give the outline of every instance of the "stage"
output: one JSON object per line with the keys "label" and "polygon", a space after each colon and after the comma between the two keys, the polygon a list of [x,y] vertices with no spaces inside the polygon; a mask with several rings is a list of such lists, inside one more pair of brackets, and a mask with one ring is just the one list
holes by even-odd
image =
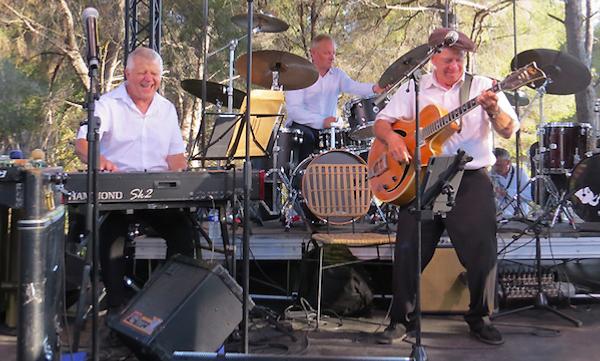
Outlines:
{"label": "stage", "polygon": [[[542,227],[541,240],[542,258],[547,259],[553,258],[560,259],[600,258],[600,223],[590,222],[584,222],[575,224],[576,229],[566,223],[558,223],[551,227]],[[300,260],[302,255],[302,244],[308,242],[311,238],[310,232],[306,230],[302,223],[296,224],[287,233],[279,221],[269,221],[260,226],[254,223],[251,228],[250,249],[252,254],[251,258],[257,260]],[[531,231],[512,243],[514,237],[527,227],[527,224],[515,221],[498,223],[498,259],[533,259],[535,255],[535,244]],[[391,224],[388,231],[384,225],[374,225],[363,222],[355,224],[354,233],[367,233],[388,234],[392,244],[375,247],[352,247],[351,252],[360,259],[372,259],[378,256],[384,260],[391,260],[393,252],[393,243],[395,239],[396,226]],[[349,224],[342,226],[322,226],[318,228],[318,233],[352,233],[352,228]],[[238,250],[238,258],[241,258],[241,229],[237,229],[236,238],[236,250]],[[204,258],[223,258],[218,254],[213,254],[208,250],[203,253]],[[443,235],[439,246],[450,246],[449,239]]]}
{"label": "stage", "polygon": [[[527,361],[592,360],[600,351],[600,344],[596,342],[600,327],[600,306],[596,304],[578,304],[563,310],[570,315],[580,318],[583,322],[583,327],[577,328],[550,314],[540,311],[530,311],[498,320],[496,324],[504,336],[505,344],[498,346],[491,346],[483,344],[470,337],[466,325],[460,316],[436,316],[426,315],[423,324],[423,341],[429,360],[486,361],[520,360]],[[348,318],[342,319],[326,318],[317,332],[300,317],[295,321],[282,321],[283,327],[293,327],[291,334],[296,340],[275,329],[262,320],[253,319],[250,328],[250,353],[281,355],[282,360],[288,355],[325,356],[376,356],[407,357],[411,353],[411,339],[391,345],[377,345],[374,334],[384,328],[383,318],[386,310],[374,310],[372,317],[352,319]],[[121,346],[112,338],[108,336],[108,332],[101,317],[101,360],[136,360],[129,350]],[[0,335],[0,352],[4,361],[16,361],[16,337]],[[89,330],[83,341],[84,350],[89,350]]]}
{"label": "stage", "polygon": [[[368,247],[349,247],[352,253],[371,274],[374,302],[366,317],[336,317],[326,311],[317,331],[315,325],[316,305],[300,307],[296,288],[302,257],[302,251],[313,237],[301,224],[295,224],[288,233],[278,220],[271,220],[260,225],[252,222],[250,243],[251,273],[250,293],[257,305],[278,322],[278,328],[266,321],[264,311],[260,317],[253,311],[250,326],[250,352],[264,354],[322,356],[375,356],[406,357],[410,355],[413,340],[409,339],[390,346],[377,344],[376,335],[384,329],[387,323],[385,317],[390,298],[391,266],[395,226],[391,225],[389,235],[386,226],[360,222],[355,225],[319,227],[318,232],[332,235],[353,232],[370,237],[375,234],[388,239],[391,243]],[[567,321],[544,311],[532,310],[494,320],[506,341],[502,346],[490,346],[483,344],[469,336],[467,325],[456,311],[439,310],[425,314],[423,326],[423,342],[430,360],[561,360],[567,358],[573,360],[589,360],[590,356],[600,352],[600,345],[595,342],[600,326],[600,308],[595,297],[598,269],[597,258],[600,258],[600,225],[593,223],[578,223],[575,230],[567,223],[558,223],[551,228],[545,227],[540,237],[543,262],[561,279],[576,283],[580,280],[587,282],[585,286],[577,286],[578,293],[567,300],[551,299],[552,304],[560,304],[561,310],[583,322],[583,327],[576,327]],[[518,266],[521,271],[531,267],[535,252],[534,236],[529,233],[518,239],[513,238],[528,226],[520,221],[498,224],[499,273],[506,272],[506,268]],[[101,316],[100,320],[101,360],[136,360],[135,356],[111,334]],[[7,361],[16,360],[16,337],[7,335],[11,330],[3,330],[0,340],[0,351]],[[89,321],[83,334],[80,351],[89,351],[91,322]],[[203,250],[203,260],[223,260],[223,254]],[[236,352],[240,341],[234,337],[227,340],[226,349],[230,352]],[[497,311],[502,311],[528,302],[498,303]],[[443,236],[438,247],[451,251],[451,242]],[[65,327],[61,336],[64,353],[70,336]],[[236,250],[241,250],[241,228],[236,229]],[[237,252],[237,280],[240,281],[241,253]],[[216,249],[222,244],[214,244]]]}

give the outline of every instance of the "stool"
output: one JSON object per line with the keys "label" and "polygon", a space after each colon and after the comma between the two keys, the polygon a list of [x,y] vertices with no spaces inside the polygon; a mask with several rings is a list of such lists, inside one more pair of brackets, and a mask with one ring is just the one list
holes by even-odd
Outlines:
{"label": "stool", "polygon": [[359,260],[323,266],[323,245],[345,245],[349,247],[369,247],[376,246],[379,259],[379,245],[385,245],[394,244],[395,240],[395,234],[363,233],[338,233],[332,234],[314,233],[311,239],[319,249],[318,267],[317,296],[317,329],[319,326],[321,311],[322,283],[323,279],[323,271],[327,269],[359,263],[364,261]]}

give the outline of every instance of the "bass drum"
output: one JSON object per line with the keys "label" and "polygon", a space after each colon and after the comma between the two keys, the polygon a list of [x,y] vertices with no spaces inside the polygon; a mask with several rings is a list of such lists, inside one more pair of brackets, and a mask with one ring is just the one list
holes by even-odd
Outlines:
{"label": "bass drum", "polygon": [[342,150],[333,150],[313,156],[302,161],[294,171],[292,177],[293,186],[300,191],[299,196],[307,220],[314,222],[318,219],[334,224],[345,224],[353,222],[367,214],[371,201],[371,195],[367,180],[367,167],[365,161],[355,154]]}
{"label": "bass drum", "polygon": [[569,190],[574,211],[581,218],[585,221],[594,222],[600,222],[600,154],[596,154],[579,162],[573,171],[569,181]]}

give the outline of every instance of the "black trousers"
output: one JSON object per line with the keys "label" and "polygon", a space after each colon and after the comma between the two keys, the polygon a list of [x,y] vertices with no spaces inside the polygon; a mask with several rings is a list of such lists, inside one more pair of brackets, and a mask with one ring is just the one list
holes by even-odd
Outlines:
{"label": "black trousers", "polygon": [[299,129],[304,133],[303,138],[303,143],[299,147],[299,157],[300,161],[301,161],[307,158],[316,151],[319,143],[319,130],[300,124],[293,122],[290,128]]}
{"label": "black trousers", "polygon": [[99,235],[99,253],[103,280],[107,293],[107,301],[109,308],[117,307],[126,303],[131,292],[125,285],[124,280],[126,273],[124,254],[124,247],[129,225],[133,223],[141,223],[152,227],[167,242],[167,257],[177,254],[193,256],[194,252],[194,230],[192,221],[186,213],[178,209],[163,209],[159,210],[137,210],[131,215],[127,215],[121,212],[110,212],[100,226]]}
{"label": "black trousers", "polygon": [[[485,169],[464,172],[454,206],[445,219],[438,216],[434,220],[422,222],[422,270],[426,267],[432,258],[442,232],[446,229],[457,253],[459,260],[466,270],[468,286],[470,293],[470,304],[465,319],[470,326],[477,327],[489,322],[490,308],[493,303],[496,277],[497,249],[494,193],[491,181]],[[393,270],[393,292],[394,296],[390,321],[406,325],[413,320],[416,300],[417,229],[416,217],[408,212],[408,206],[400,210],[395,248]]]}

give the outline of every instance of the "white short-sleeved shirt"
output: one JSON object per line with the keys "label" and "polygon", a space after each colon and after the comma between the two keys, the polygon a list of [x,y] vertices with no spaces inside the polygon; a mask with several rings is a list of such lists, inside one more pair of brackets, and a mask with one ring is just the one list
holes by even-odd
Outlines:
{"label": "white short-sleeved shirt", "polygon": [[323,129],[323,120],[328,117],[336,116],[338,98],[341,93],[349,93],[357,96],[361,96],[365,97],[373,94],[373,84],[354,81],[343,70],[333,67],[323,76],[319,75],[318,79],[315,83],[308,87],[303,89],[291,91],[285,91],[286,109],[288,115],[286,125],[289,125],[294,122],[308,126],[314,129]]}
{"label": "white short-sleeved shirt", "polygon": [[[478,106],[462,117],[462,130],[454,134],[443,144],[443,154],[451,155],[456,153],[459,148],[465,151],[474,159],[465,165],[466,169],[477,169],[492,166],[495,162],[495,157],[493,153],[493,141],[492,132],[493,128],[485,111],[481,106]],[[426,105],[435,104],[444,108],[449,112],[461,106],[459,92],[464,79],[459,81],[450,89],[446,89],[440,85],[432,74],[427,74],[422,77],[420,84],[419,105],[421,111]],[[415,119],[414,85],[412,81],[401,86],[384,109],[378,114],[377,118],[392,122],[401,119]],[[489,78],[481,76],[474,76],[471,85],[469,99],[476,98],[482,91],[492,87],[493,81]],[[509,115],[515,123],[515,131],[519,126],[518,117],[504,94],[501,91],[498,95],[498,104],[502,111]]]}
{"label": "white short-sleeved shirt", "polygon": [[[164,171],[168,170],[167,156],[184,153],[185,148],[178,122],[178,117],[174,105],[160,94],[156,93],[151,104],[146,113],[142,114],[128,94],[124,83],[115,89],[103,95],[95,104],[95,115],[99,117],[101,122],[99,131],[100,141],[100,153],[118,167],[119,171],[127,172],[132,171]],[[79,128],[77,139],[85,139],[87,134],[87,124]]]}

